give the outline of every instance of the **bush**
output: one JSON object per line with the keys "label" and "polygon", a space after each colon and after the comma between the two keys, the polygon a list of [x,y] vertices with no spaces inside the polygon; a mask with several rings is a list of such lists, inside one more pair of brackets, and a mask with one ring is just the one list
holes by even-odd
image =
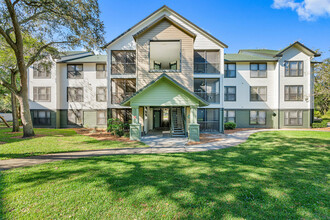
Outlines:
{"label": "bush", "polygon": [[236,123],[232,122],[226,122],[224,125],[225,130],[234,130],[236,127]]}
{"label": "bush", "polygon": [[110,118],[108,121],[108,131],[114,135],[121,137],[122,136],[125,134],[125,127],[129,126],[118,119],[116,119]]}
{"label": "bush", "polygon": [[314,110],[314,117],[319,118],[323,117],[322,116],[321,112],[317,110]]}
{"label": "bush", "polygon": [[327,121],[321,121],[323,122],[316,123],[312,123],[312,128],[323,128],[327,127]]}

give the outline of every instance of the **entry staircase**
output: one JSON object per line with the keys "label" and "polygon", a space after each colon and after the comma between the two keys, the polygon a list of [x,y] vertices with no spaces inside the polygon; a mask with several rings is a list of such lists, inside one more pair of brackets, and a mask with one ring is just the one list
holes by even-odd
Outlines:
{"label": "entry staircase", "polygon": [[185,137],[185,120],[184,113],[182,108],[172,108],[171,111],[171,133],[173,137]]}

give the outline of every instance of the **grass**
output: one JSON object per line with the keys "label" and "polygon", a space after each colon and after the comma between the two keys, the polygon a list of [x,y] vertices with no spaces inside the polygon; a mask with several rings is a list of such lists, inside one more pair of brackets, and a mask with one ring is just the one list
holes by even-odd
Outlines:
{"label": "grass", "polygon": [[78,134],[72,129],[35,129],[36,134],[41,137],[34,138],[22,139],[22,132],[14,133],[11,132],[11,128],[2,128],[0,131],[0,143],[6,143],[4,144],[0,144],[0,160],[38,155],[50,153],[67,152],[73,151],[88,150],[102,149],[111,148],[126,148],[147,147],[143,143],[137,142],[125,142],[105,140],[100,141],[94,138]]}
{"label": "grass", "polygon": [[277,131],[255,133],[248,141],[235,147],[220,150],[196,153],[151,155],[123,155],[78,159],[4,171],[0,176],[0,199],[1,203],[0,219],[65,219],[69,218],[82,219],[244,219],[329,219],[329,183],[330,133],[310,131]]}

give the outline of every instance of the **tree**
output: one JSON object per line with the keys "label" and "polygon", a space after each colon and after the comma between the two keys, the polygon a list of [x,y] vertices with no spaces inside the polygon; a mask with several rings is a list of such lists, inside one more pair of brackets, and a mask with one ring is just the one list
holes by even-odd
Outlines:
{"label": "tree", "polygon": [[314,70],[315,74],[314,95],[314,101],[316,108],[318,108],[323,116],[328,110],[329,112],[330,98],[330,58],[327,58],[321,63],[315,65],[315,69]]}
{"label": "tree", "polygon": [[[17,69],[16,64],[12,50],[5,45],[2,37],[0,37],[0,77],[4,78],[5,79],[10,83],[12,87],[17,88],[18,83],[17,78]],[[9,108],[7,109],[6,109],[1,110],[7,112],[11,111],[12,113],[13,122],[12,131],[14,132],[18,132],[19,130],[18,114],[17,107],[17,99],[14,93],[4,87],[2,87],[1,89],[0,87],[0,92],[4,97],[4,102],[6,99],[6,108]]]}
{"label": "tree", "polygon": [[[55,55],[59,52],[55,48],[66,48],[83,47],[89,50],[98,49],[98,45],[103,44],[104,27],[102,22],[99,18],[100,11],[97,0],[73,0],[69,1],[65,0],[0,0],[0,36],[3,37],[6,46],[12,50],[14,55],[19,76],[20,88],[16,88],[4,78],[0,78],[0,85],[4,86],[15,94],[19,102],[21,111],[21,116],[23,127],[23,137],[35,136],[28,102],[27,68],[50,55]],[[31,37],[34,47],[24,47],[24,36]]]}

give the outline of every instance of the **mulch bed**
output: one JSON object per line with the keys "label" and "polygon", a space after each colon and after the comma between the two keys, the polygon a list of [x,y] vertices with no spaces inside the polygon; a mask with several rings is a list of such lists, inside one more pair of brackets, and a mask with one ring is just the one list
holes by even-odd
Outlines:
{"label": "mulch bed", "polygon": [[133,141],[128,138],[130,137],[123,137],[125,136],[119,137],[115,136],[103,129],[96,129],[80,128],[76,128],[75,131],[79,134],[87,136],[92,137],[98,140],[109,140],[113,141],[130,142],[136,142],[138,141]]}

